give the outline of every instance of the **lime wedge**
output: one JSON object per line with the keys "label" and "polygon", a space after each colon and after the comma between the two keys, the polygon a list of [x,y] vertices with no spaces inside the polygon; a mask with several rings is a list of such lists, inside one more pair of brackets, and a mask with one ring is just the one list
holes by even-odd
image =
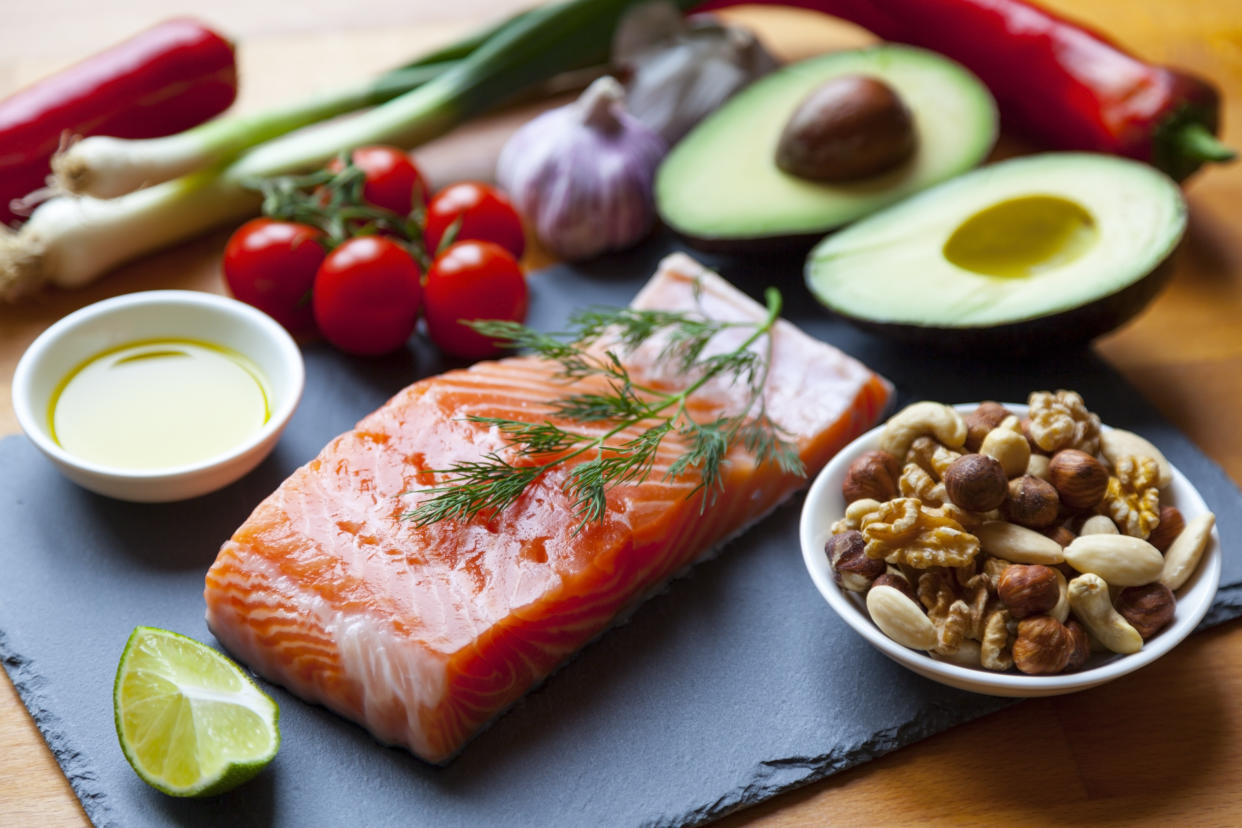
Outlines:
{"label": "lime wedge", "polygon": [[132,768],[147,783],[166,794],[183,797],[206,796],[224,792],[253,777],[274,758],[279,746],[278,707],[236,664],[217,651],[190,638],[161,629],[138,626],[130,636],[120,660],[113,691],[115,723],[121,747]]}

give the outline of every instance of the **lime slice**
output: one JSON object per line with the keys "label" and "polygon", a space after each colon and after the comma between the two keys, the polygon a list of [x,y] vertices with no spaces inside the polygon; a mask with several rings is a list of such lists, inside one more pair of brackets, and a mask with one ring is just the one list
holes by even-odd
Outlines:
{"label": "lime slice", "polygon": [[121,657],[114,686],[114,715],[119,741],[126,758],[140,778],[163,793],[179,797],[205,796],[224,792],[253,777],[274,758],[279,746],[278,707],[236,664],[213,649],[187,637],[157,628],[137,627],[131,635]]}

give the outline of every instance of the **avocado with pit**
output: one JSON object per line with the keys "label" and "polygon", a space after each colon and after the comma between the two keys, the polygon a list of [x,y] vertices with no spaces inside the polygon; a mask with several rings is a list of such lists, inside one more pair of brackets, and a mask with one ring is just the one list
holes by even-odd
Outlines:
{"label": "avocado with pit", "polygon": [[825,306],[866,329],[907,342],[946,350],[982,353],[1052,350],[1083,343],[1125,323],[1153,299],[1171,272],[1170,259],[1186,229],[1187,207],[1177,184],[1149,165],[1118,157],[1083,153],[1050,153],[1017,158],[987,166],[920,193],[828,237],[813,249],[805,265],[808,288]]}
{"label": "avocado with pit", "polygon": [[[665,224],[698,248],[736,253],[759,252],[800,246],[806,249],[828,232],[979,164],[988,155],[997,135],[997,106],[984,85],[963,67],[935,53],[906,46],[887,45],[864,49],[838,52],[791,64],[758,80],[725,103],[674,147],[658,170],[655,185],[656,208]],[[792,136],[804,141],[813,139],[817,125],[798,125],[795,118],[818,101],[844,100],[837,124],[886,124],[905,116],[913,124],[913,146],[907,151],[899,145],[889,153],[895,164],[876,173],[866,167],[871,159],[864,157],[881,142],[900,142],[900,136],[857,136],[859,175],[803,176],[790,171],[797,166],[778,162],[790,140],[791,118],[798,132]],[[832,83],[842,90],[874,88],[875,84],[845,83],[846,79],[859,77],[879,81],[898,98],[902,111],[867,112],[866,103],[853,107],[848,95],[832,94]],[[837,136],[839,145],[848,147],[849,135]]]}

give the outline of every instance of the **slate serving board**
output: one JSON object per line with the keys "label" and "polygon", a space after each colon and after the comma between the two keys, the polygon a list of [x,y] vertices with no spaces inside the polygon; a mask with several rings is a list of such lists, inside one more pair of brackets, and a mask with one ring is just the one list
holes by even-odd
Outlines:
{"label": "slate serving board", "polygon": [[[137,624],[168,628],[215,644],[203,621],[202,578],[220,543],[290,471],[406,383],[450,367],[421,342],[384,360],[354,360],[317,345],[307,348],[307,394],[275,453],[251,475],[226,490],[185,503],[152,506],[116,502],[84,491],[62,479],[23,436],[0,441],[0,657],[93,822],[101,826],[219,825],[258,826],[581,826],[694,825],[836,772],[1014,702],[953,690],[920,678],[882,657],[829,611],[804,572],[797,537],[798,497],[643,606],[627,623],[603,636],[474,741],[446,769],[427,766],[400,750],[381,748],[361,728],[268,685],[281,708],[283,746],[274,764],[252,783],[211,801],[180,801],[149,790],[129,769],[115,740],[110,687],[123,643]],[[1204,627],[1242,613],[1242,559],[1233,540],[1242,536],[1242,496],[1223,473],[1090,352],[1023,370],[955,357],[915,354],[861,333],[820,311],[802,285],[797,260],[708,261],[754,296],[768,283],[784,287],[787,319],[853,354],[897,383],[901,404],[917,398],[1023,400],[1031,388],[1076,388],[1108,423],[1136,430],[1154,440],[1196,485],[1217,515],[1226,553],[1220,595]],[[576,305],[625,304],[675,242],[658,238],[628,255],[587,267],[556,267],[532,276],[532,325],[556,329]]]}

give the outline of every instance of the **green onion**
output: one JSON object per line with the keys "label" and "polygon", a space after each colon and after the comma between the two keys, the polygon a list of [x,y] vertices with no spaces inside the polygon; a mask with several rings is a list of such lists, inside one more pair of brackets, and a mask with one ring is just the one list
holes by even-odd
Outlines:
{"label": "green onion", "polygon": [[370,81],[312,97],[307,100],[254,115],[217,119],[175,135],[152,139],[129,140],[97,135],[71,144],[52,158],[57,187],[66,192],[103,198],[111,198],[230,161],[249,148],[302,127],[366,107],[378,105],[426,83],[456,65],[491,38],[530,13],[522,12],[486,29],[438,49]]}
{"label": "green onion", "polygon": [[[330,123],[318,129],[283,136],[254,147],[224,169],[212,168],[111,199],[58,197],[38,207],[20,231],[0,236],[0,298],[13,298],[47,283],[68,288],[86,284],[114,266],[189,237],[221,223],[253,214],[260,199],[244,185],[258,178],[302,171],[323,164],[342,151],[369,144],[384,143],[414,146],[444,133],[465,120],[558,75],[606,62],[614,29],[621,15],[638,0],[571,0],[526,12],[494,29],[463,57],[418,87],[352,119]],[[471,44],[450,46],[448,59]],[[683,8],[692,6],[700,0],[677,0]]]}

